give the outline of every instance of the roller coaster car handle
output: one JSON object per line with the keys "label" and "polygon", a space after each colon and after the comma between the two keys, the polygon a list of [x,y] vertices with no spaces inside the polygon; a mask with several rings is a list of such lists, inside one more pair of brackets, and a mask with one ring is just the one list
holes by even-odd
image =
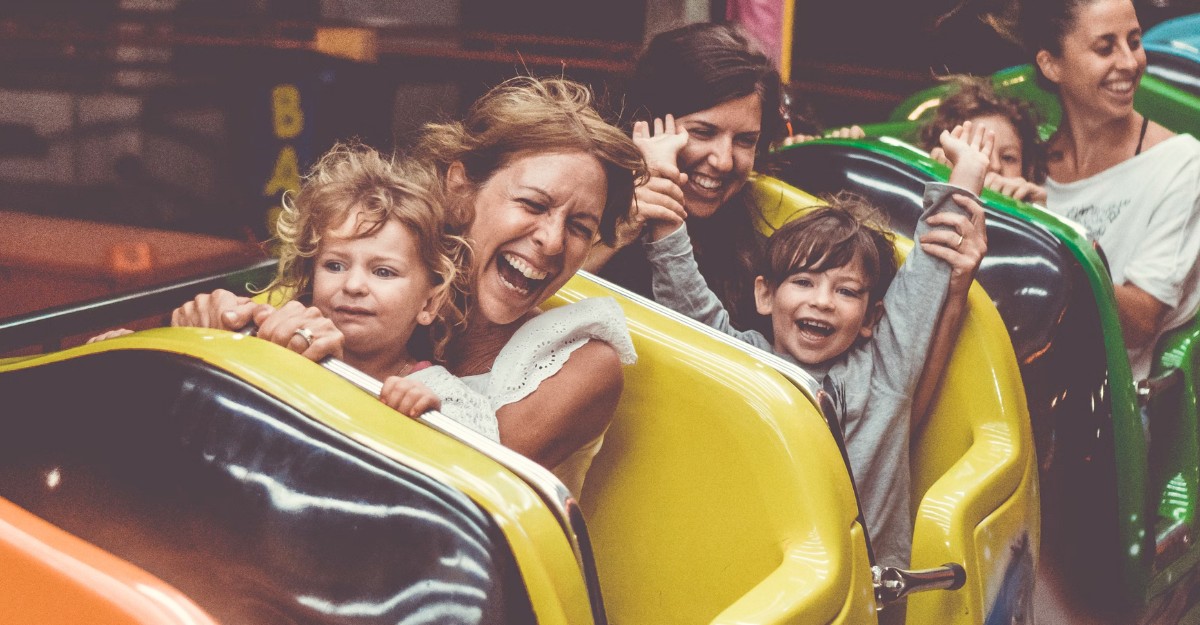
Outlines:
{"label": "roller coaster car handle", "polygon": [[935,590],[957,590],[966,583],[966,570],[960,565],[952,562],[935,568],[916,570],[906,570],[893,567],[872,566],[873,580],[877,604],[880,609],[914,593]]}
{"label": "roller coaster car handle", "polygon": [[1145,406],[1155,397],[1167,391],[1183,380],[1183,370],[1176,368],[1171,368],[1157,377],[1141,380],[1136,383],[1136,392],[1140,405]]}

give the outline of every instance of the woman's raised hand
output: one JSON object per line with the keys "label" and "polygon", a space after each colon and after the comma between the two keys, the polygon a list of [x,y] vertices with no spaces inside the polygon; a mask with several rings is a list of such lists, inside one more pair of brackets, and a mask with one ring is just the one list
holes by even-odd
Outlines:
{"label": "woman's raised hand", "polygon": [[632,138],[642,153],[651,175],[648,181],[635,189],[633,217],[621,237],[621,244],[626,245],[636,239],[645,227],[649,227],[652,240],[657,240],[679,228],[687,216],[682,188],[687,180],[687,174],[681,173],[678,167],[678,153],[687,144],[688,134],[682,126],[677,127],[673,115],[668,115],[664,118],[654,118],[652,134],[650,124],[644,121],[635,122]]}
{"label": "woman's raised hand", "polygon": [[929,217],[925,222],[936,227],[919,238],[922,249],[931,256],[941,259],[951,266],[950,289],[951,296],[965,296],[987,250],[987,238],[984,209],[974,200],[964,195],[955,195],[952,199],[967,212],[966,216],[944,211]]}
{"label": "woman's raised hand", "polygon": [[682,186],[687,180],[687,175],[680,172],[678,165],[678,154],[688,142],[688,132],[681,126],[676,126],[674,116],[669,114],[664,118],[654,118],[653,123],[653,133],[648,122],[644,121],[635,122],[632,134],[633,141],[642,153],[651,175],[666,178]]}
{"label": "woman's raised hand", "polygon": [[258,337],[288,348],[314,361],[318,361],[328,356],[342,358],[343,353],[344,337],[340,330],[315,307],[307,306],[293,300],[278,309],[268,307],[257,310],[253,318],[258,327]]}

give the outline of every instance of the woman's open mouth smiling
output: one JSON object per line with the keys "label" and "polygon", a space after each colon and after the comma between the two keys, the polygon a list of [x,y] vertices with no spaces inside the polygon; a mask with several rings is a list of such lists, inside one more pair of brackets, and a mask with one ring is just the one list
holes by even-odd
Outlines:
{"label": "woman's open mouth smiling", "polygon": [[690,172],[688,176],[688,183],[704,193],[713,194],[719,194],[726,185],[725,178],[710,176],[694,172]]}
{"label": "woman's open mouth smiling", "polygon": [[505,252],[497,255],[496,260],[497,271],[500,279],[506,286],[522,295],[528,295],[540,289],[548,280],[549,272],[532,267],[523,259],[517,255]]}

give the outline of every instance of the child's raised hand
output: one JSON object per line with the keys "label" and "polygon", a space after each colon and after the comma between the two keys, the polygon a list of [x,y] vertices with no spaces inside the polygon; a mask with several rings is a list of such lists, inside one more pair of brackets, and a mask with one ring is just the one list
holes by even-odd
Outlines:
{"label": "child's raised hand", "polygon": [[390,376],[384,382],[380,397],[381,401],[401,413],[415,418],[428,411],[440,409],[441,405],[441,400],[434,392],[421,382],[409,378],[398,376]]}
{"label": "child's raised hand", "polygon": [[950,212],[942,212],[929,217],[925,222],[935,227],[919,238],[922,249],[931,256],[942,259],[951,267],[949,292],[952,297],[965,296],[987,250],[987,237],[984,210],[977,202],[963,195],[955,194],[952,199],[967,212],[966,216]]}
{"label": "child's raised hand", "polygon": [[667,178],[655,176],[635,190],[635,204],[636,212],[633,218],[639,225],[643,224],[649,229],[651,240],[656,241],[679,228],[687,216],[684,204],[683,192],[679,185]]}
{"label": "child's raised hand", "polygon": [[984,126],[967,121],[950,131],[943,131],[939,139],[945,158],[949,160],[952,166],[949,182],[977,195],[982,191],[985,177],[989,169],[996,133]]}
{"label": "child's raised hand", "polygon": [[645,228],[650,228],[652,240],[657,240],[679,228],[687,216],[683,192],[679,184],[670,179],[656,175],[651,177],[643,184],[636,187],[629,218],[619,223],[616,230],[617,238],[615,247],[619,249],[633,243],[642,233]]}
{"label": "child's raised hand", "polygon": [[689,133],[681,126],[676,126],[674,117],[668,114],[665,119],[656,117],[653,121],[653,134],[648,122],[642,121],[635,122],[632,134],[633,141],[642,153],[651,175],[666,178],[682,186],[687,181],[687,175],[680,172],[678,165],[678,154],[687,143]]}
{"label": "child's raised hand", "polygon": [[315,307],[308,307],[294,300],[277,309],[268,307],[257,310],[253,320],[258,326],[258,337],[288,348],[314,361],[319,361],[328,356],[342,359],[344,338],[341,331]]}

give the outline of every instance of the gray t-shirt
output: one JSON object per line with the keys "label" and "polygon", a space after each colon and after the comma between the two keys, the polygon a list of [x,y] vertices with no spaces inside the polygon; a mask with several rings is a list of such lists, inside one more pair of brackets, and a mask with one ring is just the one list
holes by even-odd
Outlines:
{"label": "gray t-shirt", "polygon": [[[860,341],[835,360],[815,366],[803,365],[786,353],[778,354],[810,372],[832,390],[844,410],[841,419],[852,470],[878,564],[907,568],[911,554],[912,514],[910,508],[910,471],[909,454],[911,401],[924,366],[938,319],[948,291],[950,267],[915,245],[884,296],[884,314],[869,340]],[[729,315],[698,272],[685,226],[656,242],[646,242],[646,251],[653,269],[652,284],[655,300],[702,323],[765,350],[775,352],[770,342],[760,332],[735,330],[729,323]],[[966,214],[950,197],[957,193],[976,199],[974,195],[950,184],[926,183],[923,214],[915,233],[917,239],[931,228],[924,220],[934,214],[946,211]]]}

